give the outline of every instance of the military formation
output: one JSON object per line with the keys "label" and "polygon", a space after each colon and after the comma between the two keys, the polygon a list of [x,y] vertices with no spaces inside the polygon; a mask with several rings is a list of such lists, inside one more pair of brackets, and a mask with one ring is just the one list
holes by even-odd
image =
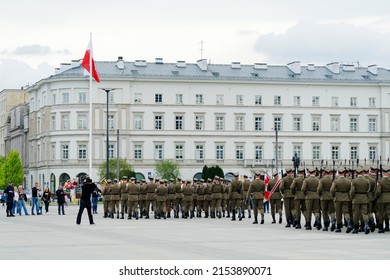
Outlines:
{"label": "military formation", "polygon": [[179,218],[187,219],[200,218],[220,219],[225,216],[233,221],[242,221],[247,213],[248,218],[253,217],[253,224],[265,224],[263,201],[269,201],[270,205],[272,224],[283,224],[283,211],[286,222],[285,227],[310,230],[314,228],[318,230],[340,232],[345,228],[345,232],[355,234],[361,232],[367,234],[376,230],[381,234],[389,230],[390,206],[390,166],[378,168],[364,166],[360,166],[353,170],[341,166],[337,168],[324,167],[318,168],[300,168],[296,167],[286,168],[282,174],[274,172],[271,179],[267,180],[268,175],[263,172],[255,172],[253,181],[245,175],[239,180],[239,173],[234,173],[234,179],[225,180],[216,176],[212,179],[189,180],[175,179],[168,180],[151,178],[139,182],[134,178],[123,177],[122,180],[108,180],[102,183],[104,218],[108,218],[127,219],[149,219],[151,215],[156,219]]}

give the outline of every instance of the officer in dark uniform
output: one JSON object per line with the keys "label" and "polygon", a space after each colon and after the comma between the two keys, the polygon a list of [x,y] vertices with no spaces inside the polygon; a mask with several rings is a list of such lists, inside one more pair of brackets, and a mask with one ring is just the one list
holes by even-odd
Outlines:
{"label": "officer in dark uniform", "polygon": [[4,191],[5,196],[6,194],[6,213],[7,217],[15,217],[12,213],[13,206],[14,200],[14,188],[12,185],[12,181],[9,181],[7,188]]}

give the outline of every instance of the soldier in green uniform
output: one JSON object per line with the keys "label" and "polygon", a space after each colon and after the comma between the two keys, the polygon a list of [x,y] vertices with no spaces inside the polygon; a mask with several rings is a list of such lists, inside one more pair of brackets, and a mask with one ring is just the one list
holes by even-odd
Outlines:
{"label": "soldier in green uniform", "polygon": [[167,195],[166,208],[167,218],[171,218],[171,210],[174,209],[175,209],[175,202],[176,198],[175,191],[174,179],[172,178],[170,178],[169,184],[167,188]]}
{"label": "soldier in green uniform", "polygon": [[279,216],[279,224],[283,223],[282,222],[282,206],[281,202],[282,196],[280,192],[280,186],[283,180],[279,179],[279,175],[278,171],[276,171],[272,174],[274,178],[270,180],[268,184],[268,189],[267,189],[270,193],[270,201],[271,211],[272,223],[275,224],[276,222],[275,217],[275,213],[278,212]]}
{"label": "soldier in green uniform", "polygon": [[320,202],[324,224],[323,231],[328,231],[329,226],[331,222],[331,231],[334,231],[336,227],[336,223],[335,210],[333,198],[330,191],[332,184],[331,169],[328,167],[326,167],[323,172],[323,177],[319,181],[317,192],[320,197]]}
{"label": "soldier in green uniform", "polygon": [[198,197],[197,190],[199,183],[198,179],[194,178],[193,181],[193,183],[191,187],[193,188],[193,200],[191,208],[191,216],[194,217],[195,215],[195,211],[197,207],[197,203]]}
{"label": "soldier in green uniform", "polygon": [[205,192],[204,179],[200,179],[200,183],[196,191],[197,191],[198,196],[197,203],[197,217],[201,218],[202,216],[202,212],[204,209]]}
{"label": "soldier in green uniform", "polygon": [[113,218],[115,213],[117,214],[117,219],[119,219],[119,209],[120,191],[119,185],[117,179],[114,179],[114,183],[111,185],[109,195],[110,193],[110,200],[109,207],[110,217]]}
{"label": "soldier in green uniform", "polygon": [[103,197],[103,204],[104,214],[104,218],[106,218],[110,216],[109,209],[110,197],[109,193],[110,191],[111,181],[109,178],[103,186],[103,188],[101,194]]}
{"label": "soldier in green uniform", "polygon": [[205,195],[204,204],[205,218],[208,218],[211,212],[212,188],[212,179],[208,178],[210,179],[207,179],[207,183],[205,187]]}
{"label": "soldier in green uniform", "polygon": [[132,219],[133,214],[135,214],[135,217],[138,221],[138,209],[137,209],[139,201],[140,187],[136,184],[135,179],[134,177],[131,177],[129,183],[127,183],[127,190],[128,194],[127,199],[128,199],[127,203],[128,207],[128,219]]}
{"label": "soldier in green uniform", "polygon": [[229,188],[230,180],[221,180],[222,188],[222,197],[221,204],[223,217],[225,217],[225,211],[226,213],[226,217],[229,218],[230,218],[230,206],[228,196],[228,192]]}
{"label": "soldier in green uniform", "polygon": [[307,223],[306,230],[312,230],[311,224],[311,220],[313,213],[315,218],[317,231],[322,228],[320,219],[319,204],[319,196],[317,191],[319,184],[319,179],[316,175],[316,168],[308,168],[309,176],[303,180],[302,191],[305,196],[305,201],[307,213]]}
{"label": "soldier in green uniform", "polygon": [[352,206],[353,216],[354,230],[351,232],[356,235],[359,231],[359,218],[361,215],[364,223],[364,230],[366,235],[370,232],[370,228],[368,224],[368,206],[369,202],[368,193],[370,189],[370,184],[368,180],[363,176],[363,171],[364,171],[363,167],[358,167],[356,171],[358,176],[351,181],[351,186],[350,195],[352,199]]}
{"label": "soldier in green uniform", "polygon": [[282,182],[280,187],[280,191],[283,199],[283,203],[285,208],[285,215],[287,223],[285,227],[291,227],[292,224],[295,219],[295,211],[294,196],[291,192],[291,185],[294,179],[294,169],[292,168],[287,167],[286,170],[287,176],[283,177]]}
{"label": "soldier in green uniform", "polygon": [[139,192],[138,202],[140,211],[140,218],[146,216],[146,206],[147,208],[146,201],[147,192],[146,185],[146,180],[144,179],[142,179],[140,184],[138,186],[140,191]]}
{"label": "soldier in green uniform", "polygon": [[157,197],[155,193],[156,187],[157,189],[157,185],[153,180],[153,178],[149,178],[150,181],[149,182],[145,187],[147,191],[146,198],[146,219],[150,219],[149,218],[150,207],[152,206],[154,213],[154,218],[157,219],[156,206],[156,201]]}
{"label": "soldier in green uniform", "polygon": [[241,207],[241,218],[245,218],[245,209],[249,210],[248,211],[248,218],[251,218],[251,210],[250,201],[247,201],[246,199],[250,184],[251,183],[249,179],[248,180],[248,175],[243,175],[244,179],[242,184],[243,186],[242,198]]}
{"label": "soldier in green uniform", "polygon": [[242,200],[242,192],[243,186],[242,188],[242,183],[239,179],[239,173],[236,172],[234,175],[234,180],[230,182],[228,193],[228,200],[230,201],[230,205],[232,210],[232,219],[230,220],[235,221],[236,219],[236,214],[237,212],[240,221],[242,220],[241,216],[239,212]]}
{"label": "soldier in green uniform", "polygon": [[124,214],[127,209],[128,192],[127,189],[128,180],[127,176],[123,176],[122,180],[120,183],[120,199],[121,215],[121,219],[124,219]]}
{"label": "soldier in green uniform", "polygon": [[369,202],[368,207],[368,221],[370,228],[371,232],[375,232],[375,224],[374,213],[375,197],[376,181],[374,177],[370,175],[370,167],[365,165],[364,170],[364,177],[369,181],[370,185],[370,189],[368,193]]}
{"label": "soldier in green uniform", "polygon": [[191,220],[193,218],[192,213],[190,210],[192,209],[193,195],[193,188],[191,185],[191,180],[187,180],[182,189],[183,197],[183,207],[182,218],[187,219],[189,216],[189,212],[191,216],[190,215]]}
{"label": "soldier in green uniform", "polygon": [[222,199],[222,195],[223,187],[219,177],[215,175],[214,181],[211,187],[212,194],[211,199],[211,218],[215,218],[216,217],[221,218],[222,216],[222,204],[221,206]]}
{"label": "soldier in green uniform", "polygon": [[332,186],[330,191],[332,196],[334,197],[334,201],[336,216],[336,228],[335,232],[341,232],[342,224],[342,216],[343,214],[345,219],[347,223],[347,228],[346,232],[348,233],[352,231],[349,208],[349,203],[351,200],[350,194],[351,186],[351,181],[347,178],[345,176],[348,171],[345,167],[340,167],[338,171],[339,177],[333,181]]}
{"label": "soldier in green uniform", "polygon": [[385,218],[390,219],[390,180],[389,176],[390,170],[390,166],[386,166],[382,169],[383,173],[383,177],[379,180],[378,181],[375,193],[375,196],[377,199],[378,214],[377,216],[378,230],[379,228],[378,233],[383,233],[385,232],[383,224]]}
{"label": "soldier in green uniform", "polygon": [[160,180],[160,185],[156,188],[155,192],[157,196],[156,201],[156,207],[157,219],[161,219],[162,216],[165,220],[166,218],[165,210],[166,208],[166,203],[168,191],[167,187],[165,185],[165,180]]}
{"label": "soldier in green uniform", "polygon": [[301,220],[302,212],[306,221],[307,221],[307,214],[306,209],[305,196],[302,191],[303,180],[304,180],[305,169],[301,167],[301,168],[298,169],[298,175],[293,181],[290,188],[291,192],[294,196],[295,219],[294,222],[293,227],[294,225],[296,229],[300,229],[302,228],[301,224]]}
{"label": "soldier in green uniform", "polygon": [[249,201],[250,197],[252,196],[253,205],[254,213],[254,220],[253,224],[258,224],[258,212],[260,212],[261,216],[261,224],[264,224],[264,212],[263,201],[264,197],[265,187],[264,181],[260,179],[260,175],[261,175],[259,171],[255,171],[255,178],[251,183],[249,187],[246,199]]}
{"label": "soldier in green uniform", "polygon": [[175,195],[176,201],[175,203],[176,207],[174,216],[175,218],[179,218],[179,214],[181,210],[182,214],[182,218],[183,216],[183,189],[182,189],[185,183],[185,182],[178,178],[176,183],[175,186]]}

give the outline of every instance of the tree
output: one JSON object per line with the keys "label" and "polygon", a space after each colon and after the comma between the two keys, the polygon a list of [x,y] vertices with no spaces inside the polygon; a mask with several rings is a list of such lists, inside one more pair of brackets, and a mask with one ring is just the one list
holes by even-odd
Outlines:
{"label": "tree", "polygon": [[0,189],[5,189],[6,183],[4,171],[4,164],[5,160],[4,157],[0,156]]}
{"label": "tree", "polygon": [[[135,177],[135,173],[131,165],[127,163],[126,159],[119,159],[119,178],[118,179],[122,178],[123,176],[127,176],[128,178],[133,177]],[[117,167],[117,159],[109,159],[109,177],[105,179],[109,179],[113,180],[116,176],[117,172],[116,173]],[[98,173],[99,177],[100,180],[106,177],[106,162],[103,162],[99,167]]]}
{"label": "tree", "polygon": [[24,174],[23,167],[19,153],[17,150],[11,150],[8,154],[4,162],[4,167],[3,165],[4,173],[4,185],[5,185],[10,181],[12,181],[14,186],[18,186],[23,184],[23,180]]}
{"label": "tree", "polygon": [[160,163],[157,163],[156,166],[156,173],[159,178],[164,179],[170,180],[168,179],[172,178],[175,180],[180,176],[180,172],[179,167],[177,163],[171,160],[164,160]]}
{"label": "tree", "polygon": [[209,179],[213,179],[215,176],[219,176],[220,178],[224,178],[224,173],[222,169],[217,165],[218,166],[213,166],[209,167],[205,165],[203,168],[202,173],[202,178],[205,180]]}

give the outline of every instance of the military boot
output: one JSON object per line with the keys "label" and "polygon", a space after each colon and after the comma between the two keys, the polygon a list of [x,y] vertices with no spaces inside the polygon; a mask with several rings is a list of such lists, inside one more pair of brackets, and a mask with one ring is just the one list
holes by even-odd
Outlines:
{"label": "military boot", "polygon": [[128,218],[126,219],[131,220],[132,218],[132,217],[131,213],[128,213]]}
{"label": "military boot", "polygon": [[282,214],[279,214],[279,224],[282,224]]}
{"label": "military boot", "polygon": [[248,209],[248,218],[251,218],[251,211],[252,210]]}
{"label": "military boot", "polygon": [[209,216],[209,215],[208,211],[205,211],[205,214],[204,218],[208,218]]}
{"label": "military boot", "polygon": [[296,218],[295,220],[294,218],[292,226],[295,228],[296,227],[298,222]]}
{"label": "military boot", "polygon": [[167,218],[171,218],[171,212],[169,210],[167,213]]}
{"label": "military boot", "polygon": [[222,214],[221,211],[218,211],[218,218],[221,219],[222,218]]}
{"label": "military boot", "polygon": [[361,232],[364,232],[365,230],[365,224],[361,222],[358,229],[360,233]]}
{"label": "military boot", "polygon": [[324,222],[324,226],[323,231],[328,231],[328,228],[330,223],[331,222],[328,221]]}
{"label": "military boot", "polygon": [[353,229],[352,234],[358,234],[359,230],[359,226],[360,225],[356,224]]}
{"label": "military boot", "polygon": [[365,234],[369,234],[371,230],[369,225],[368,222],[369,221],[365,222],[364,230]]}
{"label": "military boot", "polygon": [[322,228],[321,221],[319,217],[316,218],[317,223],[317,227],[316,225],[317,230],[320,230]]}
{"label": "military boot", "polygon": [[370,218],[369,220],[369,224],[371,232],[374,232],[376,227],[375,223],[373,218]]}
{"label": "military boot", "polygon": [[245,210],[241,210],[241,214],[240,216],[241,220],[243,218],[245,218]]}
{"label": "military boot", "polygon": [[103,218],[107,218],[108,216],[107,212],[105,212]]}
{"label": "military boot", "polygon": [[124,219],[124,213],[121,213],[121,218],[119,219]]}
{"label": "military boot", "polygon": [[264,224],[264,214],[261,214],[261,224]]}
{"label": "military boot", "polygon": [[255,218],[255,219],[253,223],[254,224],[258,224],[258,220],[256,215]]}
{"label": "military boot", "polygon": [[137,210],[135,213],[135,217],[137,221],[139,216],[138,212]]}
{"label": "military boot", "polygon": [[194,216],[194,211],[190,211],[190,218],[191,220]]}
{"label": "military boot", "polygon": [[226,211],[227,213],[226,217],[229,218],[230,218],[230,211]]}
{"label": "military boot", "polygon": [[223,217],[225,217],[225,210],[223,210],[222,213],[223,213]]}
{"label": "military boot", "polygon": [[311,222],[306,222],[305,229],[308,230],[312,230]]}
{"label": "military boot", "polygon": [[301,225],[300,221],[297,221],[296,219],[296,224],[295,229],[301,229]]}
{"label": "military boot", "polygon": [[234,211],[233,209],[232,215],[232,219],[230,220],[235,221],[236,219],[235,215],[236,213],[235,209]]}
{"label": "military boot", "polygon": [[387,218],[385,221],[385,226],[384,231],[386,232],[387,231],[388,233],[389,229],[389,221]]}
{"label": "military boot", "polygon": [[329,229],[333,232],[334,231],[336,227],[335,224],[336,224],[335,221],[336,220],[332,220],[331,225],[331,229]]}
{"label": "military boot", "polygon": [[383,226],[383,224],[379,224],[378,227],[378,233],[385,233]]}
{"label": "military boot", "polygon": [[[350,221],[348,221],[347,224],[347,228],[346,233],[350,233],[351,232],[353,228]],[[358,225],[356,226],[358,227]],[[358,228],[356,229],[358,230]]]}
{"label": "military boot", "polygon": [[242,217],[243,213],[239,207],[239,214],[238,215],[239,221],[242,221]]}
{"label": "military boot", "polygon": [[276,216],[271,214],[272,218],[272,224],[275,224],[276,222],[275,217]]}
{"label": "military boot", "polygon": [[118,210],[116,218],[119,219],[120,217],[120,215],[118,214],[120,214]]}
{"label": "military boot", "polygon": [[342,233],[341,232],[342,223],[338,223],[340,224],[337,224],[337,228],[336,228],[335,232],[340,233],[338,232]]}
{"label": "military boot", "polygon": [[163,219],[166,219],[166,213],[164,212],[162,212]]}

